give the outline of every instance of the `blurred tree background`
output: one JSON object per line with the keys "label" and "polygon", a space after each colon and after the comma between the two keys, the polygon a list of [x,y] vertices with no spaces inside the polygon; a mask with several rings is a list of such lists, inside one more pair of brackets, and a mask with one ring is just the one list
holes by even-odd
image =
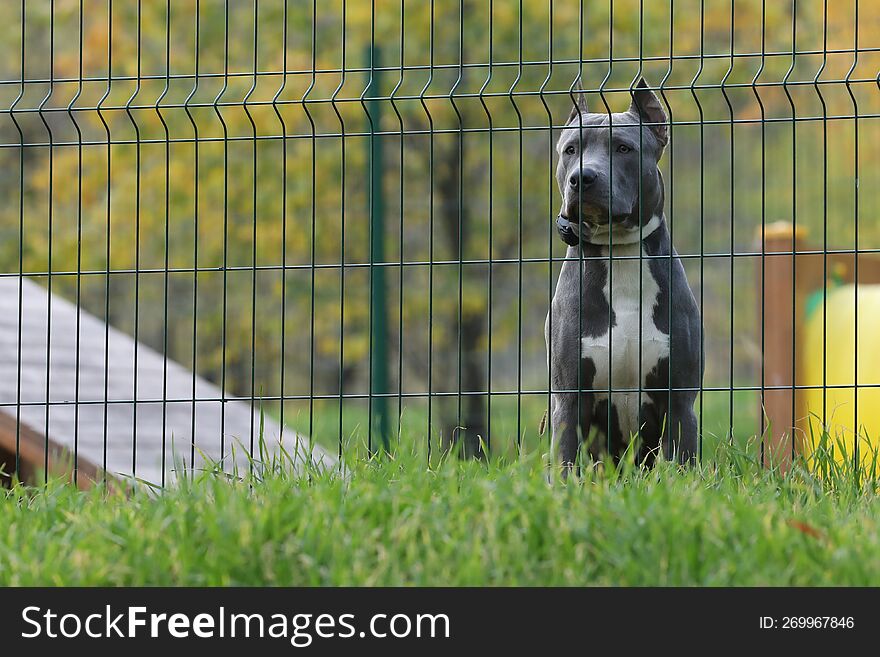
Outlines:
{"label": "blurred tree background", "polygon": [[[546,261],[565,252],[552,227],[557,208],[553,144],[571,103],[569,91],[580,79],[593,111],[626,109],[630,85],[641,75],[659,87],[673,120],[672,143],[662,162],[672,234],[704,312],[708,389],[760,384],[761,353],[756,324],[756,239],[763,221],[796,221],[817,245],[841,250],[880,247],[877,224],[880,13],[863,1],[857,20],[853,2],[674,1],[599,0],[582,3],[547,0],[345,0],[176,1],[37,0],[0,7],[3,58],[0,62],[0,272],[31,275],[61,294],[237,395],[269,398],[263,407],[325,443],[367,434],[370,379],[370,128],[363,98],[370,82],[369,45],[382,47],[380,148],[385,199],[384,271],[388,285],[388,356],[392,415],[402,414],[401,439],[424,441],[429,420],[432,438],[463,436],[473,452],[479,435],[503,452],[519,438],[532,442],[548,396],[542,327],[559,264]],[[750,436],[760,431],[757,392],[736,392],[731,416],[729,391],[705,392],[701,412],[705,434]],[[339,391],[359,397],[345,401],[340,419]]]}

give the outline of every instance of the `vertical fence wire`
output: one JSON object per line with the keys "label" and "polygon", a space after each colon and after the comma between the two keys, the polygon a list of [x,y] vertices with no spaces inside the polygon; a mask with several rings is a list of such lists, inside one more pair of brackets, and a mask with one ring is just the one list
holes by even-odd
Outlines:
{"label": "vertical fence wire", "polygon": [[[25,168],[24,164],[25,148],[25,139],[23,131],[15,115],[15,110],[24,96],[25,91],[26,37],[25,27],[26,21],[26,13],[25,0],[21,0],[20,11],[21,28],[20,33],[20,75],[21,82],[19,91],[10,108],[10,117],[16,128],[19,138],[19,200],[18,263],[19,286],[18,284],[17,344],[22,345],[23,327],[23,295],[24,273],[24,220]],[[16,357],[16,403],[15,464],[16,472],[21,472],[21,415],[22,351],[19,347]]]}
{"label": "vertical fence wire", "polygon": [[822,254],[823,261],[822,290],[822,401],[822,417],[824,423],[827,416],[827,341],[828,269],[828,218],[827,195],[828,172],[827,159],[828,142],[827,137],[827,107],[818,82],[827,64],[827,39],[828,27],[827,0],[823,0],[822,43],[822,62],[814,78],[814,88],[822,108],[822,158],[823,162],[822,173]]}
{"label": "vertical fence wire", "polygon": [[[553,360],[552,356],[553,334],[553,308],[554,286],[553,254],[555,232],[553,222],[548,222],[547,229],[547,298],[549,307],[545,322],[545,340],[547,352],[547,372],[546,411],[540,426],[540,433],[547,434],[553,419]],[[547,117],[547,178],[549,182],[554,179],[553,166],[554,143],[553,114],[547,102],[546,91],[553,77],[553,45],[554,5],[553,0],[548,0],[547,47],[547,73],[540,87],[539,94],[542,105]],[[554,187],[551,181],[548,185],[548,207],[552,210],[556,201]],[[556,441],[551,439],[551,450],[556,448]]]}
{"label": "vertical fence wire", "polygon": [[272,107],[280,125],[282,137],[281,193],[282,197],[281,204],[281,296],[280,319],[281,334],[280,339],[280,350],[281,356],[279,364],[279,420],[283,433],[285,414],[286,372],[287,336],[287,285],[288,273],[287,268],[288,224],[288,128],[283,116],[278,107],[278,100],[285,92],[288,81],[288,20],[289,0],[284,0],[283,7],[281,52],[282,50],[282,82],[272,99]]}
{"label": "vertical fence wire", "polygon": [[[644,317],[642,307],[645,302],[643,265],[644,261],[644,248],[642,242],[645,237],[643,220],[645,209],[642,204],[644,197],[644,161],[640,156],[638,164],[638,213],[637,217],[639,237],[637,259],[638,277],[638,300],[639,305],[637,334],[638,340],[637,387],[637,426],[627,430],[639,433],[645,425],[642,404],[643,379]],[[644,25],[644,1],[639,0],[638,55],[638,69],[635,77],[630,83],[630,92],[632,106],[636,106],[636,94],[635,89],[642,79],[643,71]],[[644,148],[644,120],[641,111],[637,111],[638,116],[637,121],[639,129],[638,144],[638,151],[641,155]],[[609,146],[609,161],[613,161],[615,150],[612,140]],[[613,240],[611,227],[613,219],[609,210],[609,240]],[[672,441],[668,441],[670,446],[666,451],[666,458],[672,458]],[[611,289],[610,301],[613,309],[613,289]],[[611,204],[613,204],[613,186]],[[613,364],[609,363],[609,372]]]}
{"label": "vertical fence wire", "polygon": [[[136,19],[136,86],[126,103],[125,110],[135,134],[135,227],[133,336],[135,347],[133,353],[132,401],[132,476],[137,478],[138,390],[138,371],[140,313],[140,277],[141,189],[141,140],[140,129],[137,122],[132,114],[131,107],[141,90],[142,1],[138,0]],[[193,411],[192,432],[195,436],[195,401],[193,402]],[[195,400],[195,376],[193,383],[193,396]],[[194,334],[194,353],[195,351],[195,332]],[[194,363],[193,372],[197,371]]]}
{"label": "vertical fence wire", "polygon": [[460,0],[458,12],[458,68],[456,80],[449,94],[450,101],[453,106],[458,124],[457,141],[457,238],[456,242],[457,250],[458,301],[457,308],[457,376],[456,423],[454,431],[462,436],[462,402],[463,382],[462,378],[463,360],[463,297],[464,275],[463,230],[464,145],[464,124],[462,115],[455,98],[455,92],[463,80],[464,72],[464,22],[465,18],[464,7],[464,0]]}
{"label": "vertical fence wire", "polygon": [[[791,288],[792,328],[797,326],[797,259],[798,255],[797,234],[797,129],[796,108],[789,89],[788,83],[796,65],[797,45],[797,0],[792,0],[791,25],[791,56],[790,65],[783,79],[783,88],[791,110],[791,140],[792,144],[791,161],[791,199],[792,239],[791,276],[792,284]],[[793,328],[791,338],[791,411],[790,418],[793,427],[797,417],[796,394],[797,348],[796,329]],[[790,442],[790,455],[794,458],[795,448],[795,442],[794,429],[792,428]]]}
{"label": "vertical fence wire", "polygon": [[428,174],[430,183],[428,187],[428,314],[427,363],[427,415],[425,433],[426,462],[430,465],[432,456],[433,414],[434,338],[434,220],[434,177],[435,155],[434,121],[425,99],[426,95],[434,79],[435,0],[430,0],[429,19],[429,72],[427,80],[419,95],[419,100],[428,124]]}
{"label": "vertical fence wire", "polygon": [[45,387],[46,403],[43,460],[44,483],[48,481],[49,471],[49,446],[48,442],[51,412],[51,406],[48,402],[50,398],[51,380],[52,310],[53,219],[54,199],[53,191],[54,183],[54,137],[52,127],[46,119],[44,110],[54,91],[55,67],[55,2],[51,0],[49,10],[49,86],[46,94],[38,106],[38,113],[47,133],[48,145],[47,240],[47,283],[48,295],[46,323],[46,380]]}
{"label": "vertical fence wire", "polygon": [[[198,316],[199,228],[200,175],[199,171],[200,155],[199,145],[200,141],[198,125],[193,116],[190,105],[193,98],[198,92],[200,77],[200,0],[196,0],[194,11],[194,39],[193,86],[183,103],[184,109],[193,131],[193,257],[192,303],[191,361],[191,403],[190,436],[190,468],[194,470],[197,445],[196,434],[197,394]],[[256,317],[256,307],[254,307],[252,316]],[[256,272],[256,260],[253,268]],[[135,367],[135,378],[138,371]],[[254,187],[256,190],[256,174]]]}
{"label": "vertical fence wire", "polygon": [[[398,286],[398,332],[397,349],[398,353],[397,384],[398,389],[397,402],[397,423],[395,443],[399,442],[401,435],[401,425],[403,414],[404,370],[404,319],[405,297],[404,272],[405,256],[405,191],[405,132],[404,120],[394,98],[404,84],[406,31],[405,26],[406,17],[404,0],[400,0],[399,9],[400,22],[399,43],[399,78],[388,98],[397,118],[400,132],[398,141],[399,151],[399,231],[398,235],[399,247]],[[387,425],[383,433],[383,445],[387,452],[390,441]],[[387,403],[384,411],[387,416]]]}
{"label": "vertical fence wire", "polygon": [[[669,216],[675,216],[674,191],[675,169],[674,149],[675,145],[674,133],[675,117],[672,106],[667,98],[665,87],[673,73],[674,57],[674,0],[669,1],[669,32],[668,67],[659,85],[660,95],[667,108],[669,127],[668,159],[669,163],[669,185],[668,200]],[[673,371],[677,356],[674,344],[670,340],[667,373],[667,408],[672,408],[673,394],[676,390],[673,381]],[[670,237],[667,258],[667,274],[669,282],[673,281],[675,242],[674,221],[668,225]],[[672,326],[673,316],[672,310],[673,304],[673,294],[667,294],[666,318],[667,326]],[[671,428],[670,433],[673,440],[678,432]],[[677,396],[681,396],[684,390],[679,390]],[[677,387],[685,387],[680,381]],[[665,218],[665,208],[661,210]]]}
{"label": "vertical fence wire", "polygon": [[859,0],[854,0],[853,35],[853,59],[852,64],[845,76],[845,86],[853,107],[853,209],[854,231],[854,312],[853,369],[854,423],[853,428],[854,432],[853,453],[852,457],[856,478],[859,474],[860,444],[862,437],[861,425],[859,419],[859,367],[858,363],[859,347],[859,260],[860,253],[859,232],[859,111],[857,101],[852,91],[851,80],[852,75],[858,65],[859,23]]}
{"label": "vertical fence wire", "polygon": [[317,66],[317,0],[313,0],[311,15],[311,44],[310,53],[311,75],[309,85],[302,97],[302,107],[310,126],[310,181],[311,185],[310,204],[310,253],[309,257],[310,271],[310,296],[309,369],[309,396],[308,417],[309,436],[314,436],[315,365],[316,321],[316,238],[317,217],[316,184],[317,164],[316,157],[317,137],[315,121],[309,109],[307,102],[308,97],[315,87]]}
{"label": "vertical fence wire", "polygon": [[[162,324],[164,329],[162,333],[163,353],[167,354],[169,350],[169,329],[170,324],[169,305],[171,222],[170,202],[171,198],[171,143],[169,127],[161,111],[161,103],[169,92],[171,77],[171,0],[166,0],[165,13],[165,85],[156,103],[155,110],[162,125],[165,138],[164,159],[164,228],[163,261],[163,307]],[[164,358],[162,368],[162,432],[161,478],[160,483],[163,488],[166,482],[168,427],[168,359]]]}
{"label": "vertical fence wire", "polygon": [[346,130],[344,121],[337,104],[337,97],[345,85],[346,77],[346,0],[342,0],[341,29],[341,72],[339,84],[331,95],[331,104],[339,122],[341,135],[340,140],[340,223],[341,227],[340,236],[340,254],[339,259],[340,267],[339,324],[338,418],[338,456],[342,458],[344,446],[343,411],[345,360],[345,287],[346,262],[345,249],[345,224],[346,158]]}
{"label": "vertical fence wire", "polygon": [[[705,158],[704,113],[696,88],[698,81],[704,70],[705,58],[705,0],[700,0],[699,25],[699,67],[690,85],[691,94],[698,111],[699,150],[699,254],[705,254],[705,219],[704,215],[705,201]],[[706,361],[705,353],[706,349],[705,327],[706,323],[705,304],[705,260],[701,257],[699,261],[699,313],[702,319],[700,331],[700,371],[704,373]],[[699,403],[698,438],[699,442],[698,456],[702,461],[705,438],[704,427],[705,408],[704,386],[701,384],[699,391]]]}
{"label": "vertical fence wire", "polygon": [[[105,484],[108,467],[108,430],[110,406],[109,402],[110,380],[110,307],[111,303],[112,249],[111,237],[112,227],[112,164],[111,159],[113,142],[109,125],[102,111],[102,106],[111,95],[113,79],[113,1],[107,0],[107,84],[105,92],[97,104],[97,113],[106,135],[106,222],[104,289],[104,311],[103,396],[102,436],[103,450],[101,467]],[[47,395],[46,402],[48,410],[50,400]],[[46,449],[48,453],[48,434]],[[47,376],[49,368],[47,363]]]}
{"label": "vertical fence wire", "polygon": [[729,360],[728,423],[726,439],[732,441],[734,433],[734,377],[735,325],[734,321],[735,313],[735,287],[734,283],[735,243],[735,137],[734,110],[727,91],[726,85],[734,70],[735,36],[735,0],[731,0],[730,9],[729,43],[729,67],[720,83],[720,88],[729,112],[729,225],[729,276],[728,280],[729,288]]}
{"label": "vertical fence wire", "polygon": [[[381,158],[377,157],[381,147],[376,144],[376,132],[381,131],[381,125],[377,125],[379,115],[373,98],[381,93],[375,80],[377,65],[377,48],[375,44],[375,0],[370,1],[370,44],[367,49],[368,54],[369,76],[362,98],[367,119],[370,136],[367,144],[370,185],[368,196],[368,215],[370,220],[369,233],[370,251],[369,282],[371,299],[370,307],[368,377],[368,408],[367,447],[369,453],[373,453],[374,397],[375,369],[381,366],[376,355],[377,331],[378,318],[373,316],[377,310],[374,297],[378,286],[376,266],[377,253],[383,253],[379,245],[384,236],[375,234],[377,228],[375,220],[377,197],[376,188],[380,183],[376,170],[377,166],[381,166]],[[363,99],[368,93],[370,97],[369,108],[365,105]],[[377,402],[382,405],[385,401],[381,399]]]}
{"label": "vertical fence wire", "polygon": [[222,199],[223,203],[222,220],[222,274],[221,327],[220,404],[220,455],[226,455],[226,416],[228,321],[229,306],[228,299],[229,241],[229,133],[227,124],[220,109],[222,99],[229,87],[229,0],[224,0],[223,25],[223,83],[212,104],[214,112],[221,127],[222,159]]}
{"label": "vertical fence wire", "polygon": [[[83,134],[73,110],[83,91],[83,0],[80,0],[78,8],[78,71],[77,88],[67,107],[67,112],[76,133],[77,163],[76,242],[75,302],[77,307],[81,306],[82,294],[82,264],[83,250],[82,246],[83,224]],[[79,485],[80,396],[82,320],[82,314],[77,311],[75,325],[74,393],[73,401],[74,409],[73,448],[72,477],[74,485]],[[19,335],[19,358],[21,351],[21,340]]]}
{"label": "vertical fence wire", "polygon": [[[516,452],[520,455],[522,448],[522,417],[523,331],[523,187],[523,118],[515,99],[516,89],[523,77],[523,0],[519,1],[518,12],[517,50],[518,56],[517,75],[509,90],[510,100],[517,117],[517,132],[518,142],[517,147],[518,169],[517,202],[518,229],[517,242],[517,325],[516,404]],[[491,430],[487,428],[487,449],[491,449]],[[490,258],[489,268],[490,273],[493,265]],[[491,408],[487,414],[491,419]],[[491,399],[491,384],[490,386],[489,399]],[[491,361],[491,349],[488,355]],[[488,331],[491,335],[491,324]]]}
{"label": "vertical fence wire", "polygon": [[[259,169],[257,126],[249,107],[249,101],[257,87],[259,66],[259,1],[253,0],[253,36],[252,83],[242,101],[242,106],[252,131],[252,200],[252,222],[251,285],[252,295],[251,300],[250,353],[250,389],[252,403],[257,404],[256,358],[257,354],[256,333],[257,329],[258,267],[258,189],[257,185]],[[250,416],[249,447],[249,454],[255,455],[255,417],[253,412]],[[344,241],[341,261],[344,265]],[[253,471],[253,464],[250,464],[249,471]],[[343,60],[343,71],[345,66]]]}
{"label": "vertical fence wire", "polygon": [[766,324],[765,320],[766,308],[766,186],[766,128],[764,104],[758,91],[759,80],[766,64],[766,0],[761,1],[761,54],[760,65],[751,83],[754,96],[760,112],[760,173],[761,177],[760,200],[760,288],[759,292],[760,350],[760,389],[759,428],[758,441],[760,462],[765,464],[765,443],[767,427],[767,416],[764,402],[766,391]]}
{"label": "vertical fence wire", "polygon": [[487,377],[487,437],[491,440],[492,430],[492,392],[493,338],[493,260],[494,186],[495,182],[494,173],[494,147],[492,114],[486,103],[485,92],[491,82],[493,74],[494,44],[494,0],[488,0],[488,74],[479,91],[479,100],[485,113],[488,128],[487,141],[488,169],[487,173],[488,189],[488,239],[487,300],[487,355],[486,359]]}

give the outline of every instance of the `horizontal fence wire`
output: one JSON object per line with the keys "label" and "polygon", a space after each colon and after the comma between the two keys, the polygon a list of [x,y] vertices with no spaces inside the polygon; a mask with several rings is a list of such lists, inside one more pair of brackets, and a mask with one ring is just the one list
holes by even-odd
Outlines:
{"label": "horizontal fence wire", "polygon": [[[405,448],[432,462],[450,448],[465,457],[491,458],[537,451],[563,462],[568,443],[586,444],[600,457],[633,440],[661,443],[671,459],[679,447],[671,428],[693,416],[698,458],[711,459],[721,443],[738,443],[765,463],[786,465],[820,433],[842,437],[857,459],[875,431],[874,316],[880,300],[880,234],[868,218],[879,212],[880,24],[869,2],[814,0],[660,0],[363,0],[164,0],[22,0],[0,6],[4,54],[0,67],[0,305],[0,480],[68,477],[83,487],[97,481],[167,484],[205,468],[245,474],[286,460],[294,469]],[[614,241],[566,246],[556,224],[575,212],[585,226],[624,221],[611,210],[629,194],[640,240],[635,248]],[[659,168],[659,230],[644,215]],[[604,202],[590,197],[587,168],[610,190]],[[587,111],[569,113],[583,97]],[[633,170],[628,149],[641,154]]]}

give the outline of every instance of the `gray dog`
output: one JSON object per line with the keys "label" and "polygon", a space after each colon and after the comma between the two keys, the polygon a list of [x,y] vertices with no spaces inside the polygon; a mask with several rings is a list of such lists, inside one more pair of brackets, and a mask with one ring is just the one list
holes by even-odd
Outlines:
{"label": "gray dog", "polygon": [[552,388],[550,415],[554,454],[567,469],[574,464],[582,440],[596,459],[607,452],[617,459],[634,435],[639,437],[637,460],[650,466],[660,448],[667,457],[683,463],[694,459],[697,448],[697,426],[693,405],[702,380],[701,318],[679,257],[672,247],[664,210],[664,183],[657,164],[668,141],[668,118],[654,93],[640,79],[629,110],[623,113],[589,113],[581,94],[558,141],[557,183],[563,200],[556,227],[568,247],[545,326]]}

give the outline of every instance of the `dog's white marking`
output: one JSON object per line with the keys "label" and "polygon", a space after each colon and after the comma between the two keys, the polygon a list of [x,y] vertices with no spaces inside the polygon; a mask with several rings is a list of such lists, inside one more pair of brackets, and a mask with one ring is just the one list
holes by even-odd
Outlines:
{"label": "dog's white marking", "polygon": [[[626,441],[639,430],[639,389],[645,387],[645,379],[658,362],[669,354],[669,335],[658,330],[653,319],[653,312],[660,290],[649,268],[650,259],[638,257],[640,252],[644,254],[641,242],[617,245],[615,239],[612,260],[603,290],[606,300],[614,312],[616,323],[612,329],[597,337],[582,337],[582,357],[592,359],[596,369],[593,386],[596,403],[608,398],[609,378],[612,391],[612,403],[616,408],[623,437]],[[648,393],[641,392],[641,403],[648,402]],[[608,246],[601,248],[602,255],[608,257]],[[604,425],[600,417],[595,425],[601,429]],[[641,262],[641,291],[639,276]],[[627,392],[613,392],[621,388]]]}
{"label": "dog's white marking", "polygon": [[[656,230],[660,226],[661,220],[661,216],[655,215],[644,226],[640,232],[639,227],[629,228],[621,228],[615,225],[613,232],[610,236],[610,243],[614,246],[628,244],[635,244],[643,240]],[[608,224],[593,227],[591,235],[585,240],[596,245],[605,246],[609,246],[609,228]]]}

